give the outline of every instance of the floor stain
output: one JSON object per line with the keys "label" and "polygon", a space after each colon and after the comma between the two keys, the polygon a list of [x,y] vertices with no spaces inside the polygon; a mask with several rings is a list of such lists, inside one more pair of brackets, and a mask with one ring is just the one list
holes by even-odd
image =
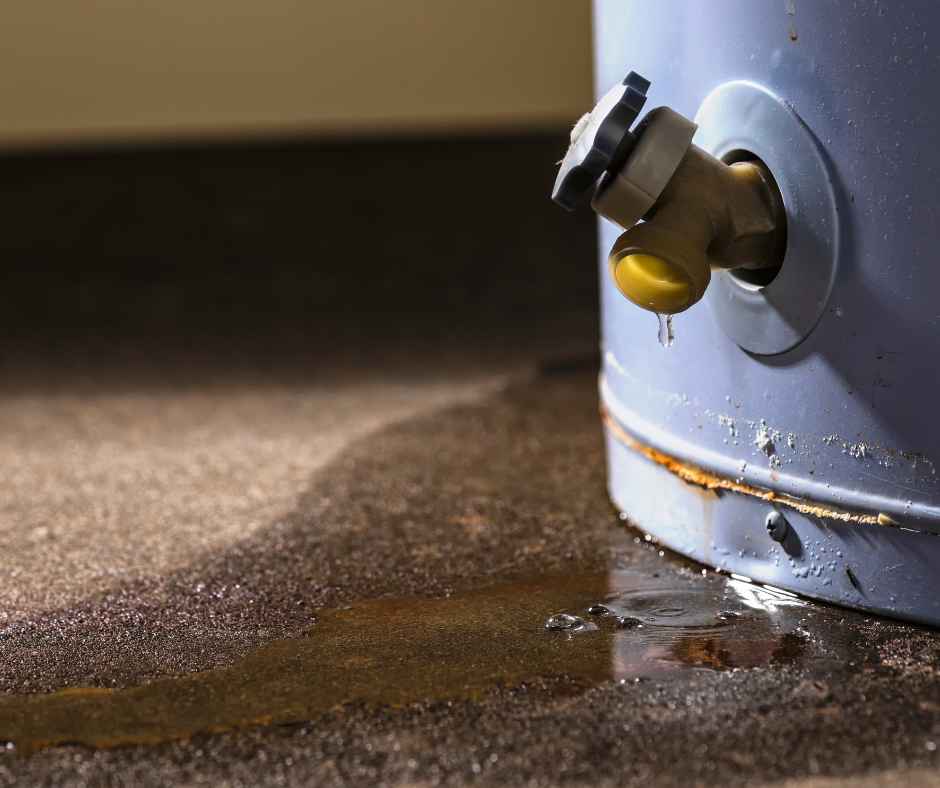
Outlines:
{"label": "floor stain", "polygon": [[[320,613],[306,637],[275,641],[228,667],[158,680],[128,689],[69,688],[55,693],[0,697],[0,736],[24,755],[52,745],[75,743],[98,747],[155,743],[210,732],[307,720],[350,703],[398,707],[420,701],[477,700],[490,691],[547,679],[556,680],[557,692],[575,693],[604,682],[636,680],[698,669],[725,670],[794,661],[804,656],[810,644],[799,630],[799,614],[805,603],[761,587],[717,578],[689,577],[664,581],[637,571],[556,574],[504,583],[443,598],[378,599]],[[586,625],[557,630],[546,628],[546,621],[560,612],[579,617]]]}

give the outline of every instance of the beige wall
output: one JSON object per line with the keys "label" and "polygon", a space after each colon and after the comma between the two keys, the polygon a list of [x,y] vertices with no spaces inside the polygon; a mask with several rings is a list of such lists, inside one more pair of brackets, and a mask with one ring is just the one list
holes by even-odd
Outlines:
{"label": "beige wall", "polygon": [[0,19],[0,145],[263,133],[361,133],[417,130],[526,127],[570,122],[590,107],[590,3],[586,0],[71,0],[31,0],[5,4]]}

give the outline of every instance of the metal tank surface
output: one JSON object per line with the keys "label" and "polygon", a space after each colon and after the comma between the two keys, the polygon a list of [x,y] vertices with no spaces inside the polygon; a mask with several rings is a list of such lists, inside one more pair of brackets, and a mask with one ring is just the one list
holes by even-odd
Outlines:
{"label": "metal tank surface", "polygon": [[712,0],[659,3],[600,0],[595,4],[596,82],[601,96],[633,70],[649,80],[649,106],[667,107],[695,123],[693,145],[723,161],[759,159],[775,179],[786,215],[786,248],[778,274],[762,286],[714,265],[702,301],[673,317],[670,337],[657,341],[657,318],[625,298],[613,279],[607,255],[624,229],[604,219],[600,224],[603,362],[600,387],[608,453],[610,494],[623,515],[668,547],[708,565],[814,598],[935,625],[940,623],[940,422],[940,377],[934,368],[940,355],[940,145],[940,4],[908,1]]}

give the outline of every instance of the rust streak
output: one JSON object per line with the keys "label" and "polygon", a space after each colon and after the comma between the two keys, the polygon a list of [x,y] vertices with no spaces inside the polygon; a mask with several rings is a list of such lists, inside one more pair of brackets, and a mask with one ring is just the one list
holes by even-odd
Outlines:
{"label": "rust streak", "polygon": [[796,498],[769,490],[756,487],[718,475],[681,460],[640,442],[624,430],[603,407],[600,415],[605,426],[620,442],[664,468],[689,484],[712,491],[723,490],[751,496],[772,503],[788,507],[808,516],[867,525],[888,525],[878,514],[866,514],[836,509],[826,505]]}

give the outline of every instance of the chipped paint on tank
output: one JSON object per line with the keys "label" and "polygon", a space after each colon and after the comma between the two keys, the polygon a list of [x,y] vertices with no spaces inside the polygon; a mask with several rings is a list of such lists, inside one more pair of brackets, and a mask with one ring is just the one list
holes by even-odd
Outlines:
{"label": "chipped paint on tank", "polygon": [[[701,422],[699,430],[710,422],[720,429],[721,443],[730,447],[751,447],[751,456],[766,456],[768,469],[775,470],[802,462],[806,473],[812,476],[819,470],[833,467],[846,456],[861,465],[861,472],[899,489],[914,491],[913,487],[920,484],[936,484],[938,480],[935,463],[926,453],[885,446],[861,436],[849,439],[835,432],[821,433],[799,433],[786,426],[772,423],[765,417],[753,418],[746,414],[724,412],[703,406],[695,394],[655,389],[647,382],[630,373],[609,349],[604,354],[606,373],[613,373],[677,408],[688,409],[693,419]],[[736,409],[744,407],[727,394],[724,401]],[[891,471],[899,476],[895,479],[881,477],[879,469]],[[752,432],[750,440],[741,433],[745,428]]]}

